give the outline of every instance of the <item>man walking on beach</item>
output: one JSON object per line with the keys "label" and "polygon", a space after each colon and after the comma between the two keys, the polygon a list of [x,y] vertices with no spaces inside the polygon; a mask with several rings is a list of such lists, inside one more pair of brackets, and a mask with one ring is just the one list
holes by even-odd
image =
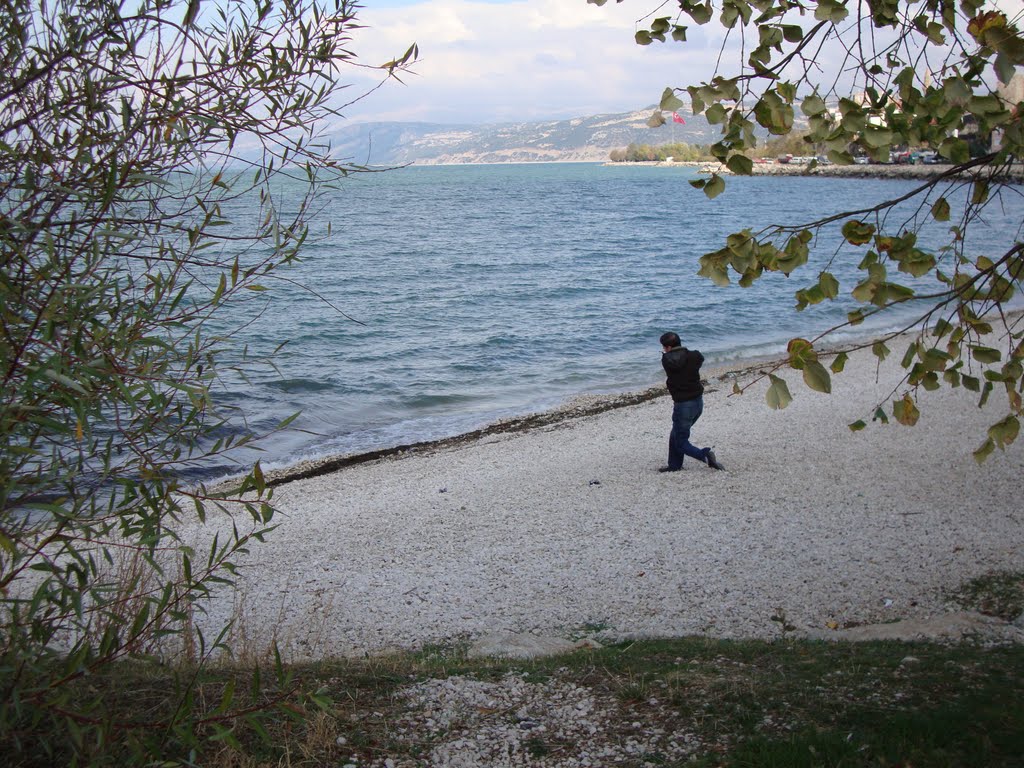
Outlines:
{"label": "man walking on beach", "polygon": [[669,439],[668,465],[660,468],[658,472],[674,472],[682,469],[684,457],[689,456],[700,461],[717,470],[724,470],[724,466],[719,462],[712,448],[698,448],[689,442],[692,425],[701,417],[703,409],[703,387],[700,376],[700,369],[705,357],[697,350],[690,350],[682,346],[679,335],[674,332],[666,332],[659,338],[663,348],[662,364],[667,376],[666,384],[673,401],[672,427]]}

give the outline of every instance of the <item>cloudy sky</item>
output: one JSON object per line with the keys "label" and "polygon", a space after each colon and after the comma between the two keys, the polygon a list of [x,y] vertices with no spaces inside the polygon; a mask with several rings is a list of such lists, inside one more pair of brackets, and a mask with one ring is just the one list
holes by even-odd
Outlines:
{"label": "cloudy sky", "polygon": [[[579,0],[364,0],[359,20],[368,27],[357,31],[350,47],[364,64],[381,64],[402,55],[413,42],[419,46],[419,60],[401,85],[393,82],[343,110],[349,121],[387,120],[450,123],[481,123],[567,118],[598,113],[630,111],[656,103],[665,87],[699,83],[713,76],[725,33],[716,21],[700,27],[687,21],[688,41],[684,44],[670,42],[639,46],[632,39],[637,28],[649,28],[651,18],[674,15],[679,7],[674,0],[610,0],[602,7]],[[1024,0],[994,0],[1012,16],[1019,14]],[[362,93],[371,82],[356,73],[349,94]],[[722,60],[734,67],[739,55],[734,51]],[[738,35],[729,44],[739,45]]]}
{"label": "cloudy sky", "polygon": [[[419,45],[419,59],[402,86],[394,82],[344,111],[353,121],[376,120],[426,121],[448,123],[558,119],[596,113],[626,111],[656,103],[665,86],[704,79],[713,71],[721,40],[707,40],[695,26],[690,26],[690,41],[685,46],[668,42],[639,47],[632,39],[641,15],[658,8],[660,0],[636,0],[619,4],[611,0],[602,8],[582,0],[365,0],[359,20],[369,28],[357,31],[351,48],[364,63],[384,63],[402,54],[413,42]],[[671,15],[674,2],[655,15]]]}

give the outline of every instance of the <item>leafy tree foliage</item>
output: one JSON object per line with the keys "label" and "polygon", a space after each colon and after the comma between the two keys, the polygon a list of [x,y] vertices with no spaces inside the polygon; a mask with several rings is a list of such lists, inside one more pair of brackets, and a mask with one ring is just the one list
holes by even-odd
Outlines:
{"label": "leafy tree foliage", "polygon": [[[827,264],[811,283],[796,292],[798,309],[849,294],[860,306],[849,313],[847,326],[899,305],[918,307],[921,327],[902,360],[907,376],[891,398],[891,416],[905,425],[917,422],[917,388],[962,387],[977,393],[982,403],[999,390],[1005,395],[1006,415],[993,425],[975,455],[979,461],[1014,441],[1020,429],[1023,350],[1019,317],[1006,312],[1024,277],[1024,248],[1020,231],[1009,231],[1000,254],[971,253],[968,236],[990,207],[1020,190],[1004,183],[1010,166],[1021,159],[1024,129],[1020,66],[1024,61],[1024,42],[1017,21],[983,0],[676,0],[676,15],[655,18],[635,35],[640,45],[669,41],[686,44],[691,25],[720,24],[726,33],[717,71],[709,81],[666,88],[651,124],[664,123],[662,112],[683,108],[683,97],[721,133],[711,152],[733,174],[750,174],[753,166],[747,151],[758,146],[757,127],[778,138],[805,129],[807,145],[825,146],[830,161],[848,165],[856,152],[884,162],[895,147],[931,148],[951,163],[904,198],[814,221],[730,234],[723,248],[700,258],[700,274],[722,285],[733,275],[746,287],[768,272],[794,273],[805,264],[823,228],[838,227],[849,246],[859,250],[861,280],[844,289]],[[827,370],[819,360],[818,339],[792,341],[788,362],[813,390],[830,392],[830,374],[842,370],[846,354],[840,354]],[[920,216],[892,228],[885,215],[907,199],[918,202],[920,212],[949,228],[948,243],[929,249],[918,241]],[[767,397],[772,407],[784,407],[791,397],[783,379],[773,373]],[[724,191],[726,181],[718,174],[692,183],[712,198]],[[880,359],[890,353],[884,340],[871,346]],[[886,422],[889,413],[881,405],[873,417]]]}
{"label": "leafy tree foliage", "polygon": [[[260,0],[254,3],[142,0],[129,5],[112,0],[11,1],[0,7],[0,260],[0,627],[0,750],[8,764],[85,764],[181,757],[204,738],[231,740],[225,723],[240,712],[252,719],[260,708],[237,704],[230,690],[207,717],[198,713],[186,679],[175,710],[162,719],[112,722],[103,690],[88,682],[118,659],[166,659],[172,651],[200,663],[225,646],[223,634],[207,637],[192,623],[197,600],[231,579],[234,557],[272,530],[272,494],[257,463],[234,489],[220,492],[184,484],[181,472],[251,439],[228,429],[212,395],[221,372],[225,328],[211,326],[226,301],[261,290],[270,272],[298,257],[321,184],[352,170],[318,143],[317,126],[336,112],[343,67],[357,65],[346,46],[358,23],[348,0]],[[196,552],[177,535],[182,526],[228,510],[233,498],[244,511],[223,536]],[[231,222],[229,212],[239,200],[255,200],[261,215],[252,222]],[[279,199],[283,177],[304,182],[298,198]],[[384,80],[416,56],[414,48],[380,70]]]}
{"label": "leafy tree foliage", "polygon": [[644,144],[631,144],[625,149],[612,150],[609,155],[610,160],[614,162],[629,162],[662,161],[672,158],[677,161],[693,161],[711,158],[706,148],[702,146],[680,142],[655,146]]}

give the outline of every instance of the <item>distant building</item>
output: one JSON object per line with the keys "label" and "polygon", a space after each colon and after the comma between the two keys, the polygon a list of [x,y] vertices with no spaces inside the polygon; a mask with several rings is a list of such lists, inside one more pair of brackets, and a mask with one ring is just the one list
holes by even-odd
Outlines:
{"label": "distant building", "polygon": [[[1016,72],[1008,84],[1000,84],[997,88],[997,94],[1008,108],[1020,110],[1024,97],[1024,75]],[[1001,146],[1003,133],[1002,129],[995,129],[992,134],[990,147],[992,151],[997,151]]]}

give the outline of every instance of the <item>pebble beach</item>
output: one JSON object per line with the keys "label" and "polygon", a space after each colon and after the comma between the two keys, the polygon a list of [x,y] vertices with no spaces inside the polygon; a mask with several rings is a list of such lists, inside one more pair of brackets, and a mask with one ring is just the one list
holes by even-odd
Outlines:
{"label": "pebble beach", "polygon": [[[1024,569],[1024,514],[1020,502],[1024,449],[1020,440],[979,465],[972,456],[990,424],[1005,416],[1005,399],[997,394],[980,410],[976,395],[959,388],[915,393],[922,418],[915,427],[870,422],[876,407],[901,387],[903,342],[896,340],[890,357],[880,365],[867,349],[853,354],[828,395],[809,391],[793,369],[780,369],[795,397],[787,409],[774,411],[765,403],[768,363],[706,371],[705,411],[692,436],[697,445],[713,445],[727,471],[719,472],[687,460],[683,472],[662,474],[672,401],[665,395],[575,402],[528,428],[496,431],[379,457],[314,476],[280,482],[274,497],[279,528],[241,560],[238,586],[205,606],[209,623],[235,618],[236,645],[256,650],[275,640],[290,659],[367,655],[437,643],[467,642],[502,633],[605,642],[624,638],[695,635],[722,638],[830,637],[862,627],[902,621],[934,622],[959,610],[950,597],[966,580],[992,572]],[[861,418],[870,425],[855,433],[846,426]]]}

